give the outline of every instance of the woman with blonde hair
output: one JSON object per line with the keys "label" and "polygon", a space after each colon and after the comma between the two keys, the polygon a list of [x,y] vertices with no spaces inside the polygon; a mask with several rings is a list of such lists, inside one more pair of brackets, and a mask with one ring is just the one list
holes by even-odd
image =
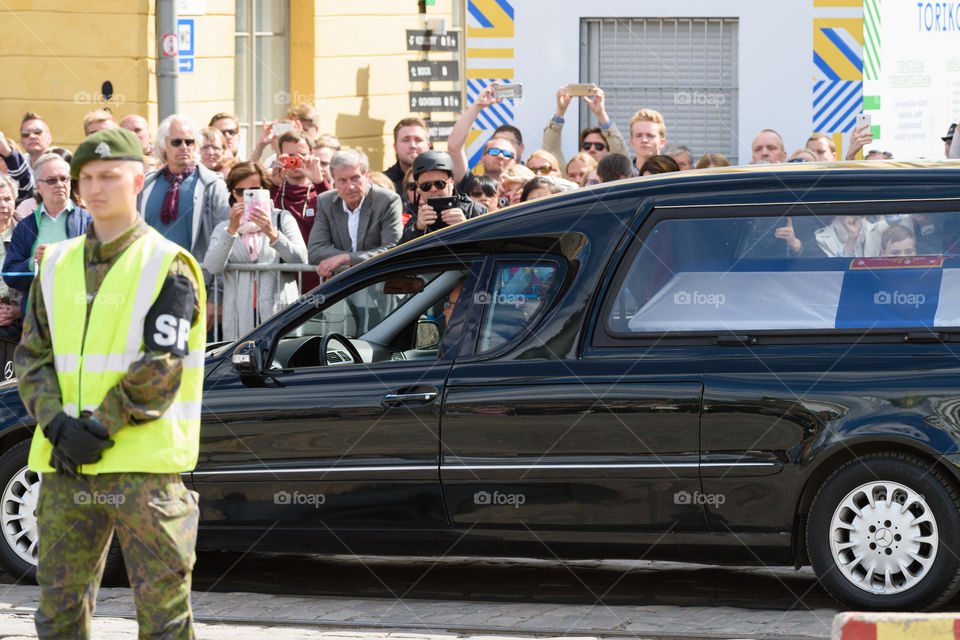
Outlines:
{"label": "woman with blonde hair", "polygon": [[370,182],[390,191],[395,193],[395,187],[392,180],[383,172],[370,171],[368,175]]}
{"label": "woman with blonde hair", "polygon": [[532,152],[526,163],[527,168],[539,176],[563,177],[561,173],[560,167],[555,155],[543,149]]}
{"label": "woman with blonde hair", "polygon": [[500,206],[505,206],[520,202],[523,188],[526,183],[535,177],[533,171],[526,167],[517,163],[513,163],[504,170],[500,180]]}
{"label": "woman with blonde hair", "polygon": [[586,185],[587,180],[591,173],[596,170],[598,162],[594,156],[586,152],[580,152],[571,158],[566,167],[566,175],[567,179],[578,184],[582,187]]}
{"label": "woman with blonde hair", "polygon": [[702,156],[697,163],[695,168],[700,169],[716,167],[723,167],[730,166],[730,162],[723,154],[715,153],[709,153]]}
{"label": "woman with blonde hair", "polygon": [[206,127],[200,130],[201,140],[199,148],[201,163],[210,170],[220,172],[226,178],[229,174],[230,169],[237,161],[229,152],[225,137],[221,131],[214,127]]}

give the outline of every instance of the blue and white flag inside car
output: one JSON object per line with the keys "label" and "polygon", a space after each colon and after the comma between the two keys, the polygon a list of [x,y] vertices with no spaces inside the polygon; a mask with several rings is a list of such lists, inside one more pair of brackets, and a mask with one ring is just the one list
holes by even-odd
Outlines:
{"label": "blue and white flag inside car", "polygon": [[689,263],[668,278],[659,289],[629,320],[628,327],[631,332],[672,331],[737,331],[904,327],[960,327],[960,258],[944,258],[937,255],[891,258],[831,258],[802,260],[742,260],[734,262],[706,261]]}

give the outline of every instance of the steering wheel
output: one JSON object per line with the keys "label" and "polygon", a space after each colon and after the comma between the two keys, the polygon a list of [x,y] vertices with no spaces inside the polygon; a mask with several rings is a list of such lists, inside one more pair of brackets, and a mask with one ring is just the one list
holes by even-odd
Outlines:
{"label": "steering wheel", "polygon": [[334,340],[340,343],[345,348],[355,364],[363,362],[361,355],[354,345],[346,337],[339,333],[333,332],[324,337],[320,346],[320,363],[322,367],[328,365],[327,356],[327,351],[329,343]]}

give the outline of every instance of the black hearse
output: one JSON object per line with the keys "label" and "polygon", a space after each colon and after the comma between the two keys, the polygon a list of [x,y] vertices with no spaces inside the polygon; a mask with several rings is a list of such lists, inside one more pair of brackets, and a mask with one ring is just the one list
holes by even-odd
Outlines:
{"label": "black hearse", "polygon": [[[242,338],[208,353],[200,461],[186,481],[201,494],[201,548],[283,552],[657,558],[715,563],[811,564],[827,590],[847,606],[863,609],[918,609],[939,606],[957,592],[960,576],[960,168],[945,164],[840,163],[677,173],[604,185],[511,207],[398,247],[325,283]],[[28,575],[37,553],[34,507],[40,478],[24,467],[33,425],[11,381],[0,390],[0,559],[15,576]]]}

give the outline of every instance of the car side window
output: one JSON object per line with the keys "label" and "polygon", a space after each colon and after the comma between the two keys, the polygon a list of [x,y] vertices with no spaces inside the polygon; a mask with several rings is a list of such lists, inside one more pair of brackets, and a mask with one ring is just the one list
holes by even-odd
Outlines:
{"label": "car side window", "polygon": [[960,256],[960,213],[933,213],[884,215],[772,216],[662,220],[648,233],[619,278],[613,302],[607,308],[607,329],[614,334],[627,334],[696,331],[722,332],[767,330],[860,329],[960,326]]}
{"label": "car side window", "polygon": [[450,302],[459,292],[466,276],[466,269],[432,270],[390,274],[336,298],[316,300],[317,309],[278,339],[271,365],[272,369],[291,369],[320,366],[336,366],[437,358],[452,308]]}
{"label": "car side window", "polygon": [[483,308],[483,317],[479,342],[479,353],[490,351],[507,343],[521,332],[545,305],[557,285],[557,266],[550,263],[531,264],[507,263],[497,263],[493,274],[491,290],[474,293],[474,302]]}

